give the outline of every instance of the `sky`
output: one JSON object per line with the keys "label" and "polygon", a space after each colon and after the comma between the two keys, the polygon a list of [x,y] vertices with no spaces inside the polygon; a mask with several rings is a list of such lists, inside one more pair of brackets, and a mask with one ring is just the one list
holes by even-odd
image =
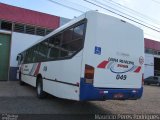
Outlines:
{"label": "sky", "polygon": [[[104,13],[120,18],[141,28],[144,32],[144,36],[145,38],[149,38],[158,41],[160,41],[160,13],[159,15],[160,7],[160,0],[0,0],[1,3],[4,3],[16,6],[46,13],[71,19],[75,17],[77,17],[87,11],[92,10],[97,10]],[[121,15],[131,19],[139,23],[141,23],[139,24],[136,23],[132,21],[119,16],[112,13],[106,10],[106,9],[110,10]],[[92,5],[95,4],[99,6]],[[65,6],[69,6],[69,8],[67,7]],[[146,27],[142,26],[145,25]],[[140,24],[144,24],[142,25],[140,25]],[[59,3],[61,4],[56,4]]]}

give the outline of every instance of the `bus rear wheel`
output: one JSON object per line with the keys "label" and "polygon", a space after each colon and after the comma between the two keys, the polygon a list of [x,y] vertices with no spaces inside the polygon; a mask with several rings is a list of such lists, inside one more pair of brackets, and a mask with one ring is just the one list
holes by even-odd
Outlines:
{"label": "bus rear wheel", "polygon": [[46,94],[43,90],[43,85],[42,78],[39,78],[37,81],[36,89],[37,93],[37,97],[41,99],[46,97]]}

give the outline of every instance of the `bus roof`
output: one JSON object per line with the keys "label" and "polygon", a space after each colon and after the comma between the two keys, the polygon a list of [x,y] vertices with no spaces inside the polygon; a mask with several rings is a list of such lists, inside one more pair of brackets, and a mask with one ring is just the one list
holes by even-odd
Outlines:
{"label": "bus roof", "polygon": [[[85,17],[86,19],[86,15],[89,14],[95,13],[98,14],[98,13],[106,15],[108,14],[103,13],[93,10],[91,11],[89,11],[83,14],[78,17],[73,19],[67,23],[62,26],[61,26],[50,33],[39,40],[29,47],[21,52],[21,53],[27,50],[37,44],[48,38],[57,33],[72,25],[84,19]],[[121,20],[120,18],[117,18],[113,16],[109,15],[107,16],[109,16],[116,19],[120,19]],[[138,28],[138,27],[132,24],[128,23],[129,24],[134,26]]]}

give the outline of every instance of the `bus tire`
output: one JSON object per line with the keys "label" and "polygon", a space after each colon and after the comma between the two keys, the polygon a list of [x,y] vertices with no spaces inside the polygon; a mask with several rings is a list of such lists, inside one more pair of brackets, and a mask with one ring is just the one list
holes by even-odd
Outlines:
{"label": "bus tire", "polygon": [[43,90],[43,85],[42,78],[41,77],[37,79],[36,89],[37,95],[38,98],[42,99],[46,97],[46,94]]}
{"label": "bus tire", "polygon": [[19,73],[19,84],[22,86],[26,84],[21,80],[21,73]]}

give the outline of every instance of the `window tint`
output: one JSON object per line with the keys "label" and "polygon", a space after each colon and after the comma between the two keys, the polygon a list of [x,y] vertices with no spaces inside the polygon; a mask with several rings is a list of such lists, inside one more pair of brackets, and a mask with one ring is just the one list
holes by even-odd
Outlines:
{"label": "window tint", "polygon": [[154,77],[153,76],[154,80],[158,80],[158,77]]}
{"label": "window tint", "polygon": [[57,34],[59,35],[54,36],[49,39],[49,51],[48,58],[51,59],[58,58],[59,57],[59,53],[61,48],[60,49],[61,38],[61,34]]}
{"label": "window tint", "polygon": [[27,63],[31,61],[30,54],[30,50],[29,48],[26,52],[26,54],[24,62]]}
{"label": "window tint", "polygon": [[24,63],[31,63],[35,62],[42,61],[46,60],[46,58],[48,51],[48,43],[49,42],[45,41],[38,44],[39,45],[34,46],[26,51],[24,59]]}
{"label": "window tint", "polygon": [[74,28],[73,36],[73,40],[74,39],[82,38],[84,33],[84,24],[82,24]]}
{"label": "window tint", "polygon": [[70,42],[66,44],[62,44],[61,57],[67,57],[71,56],[82,48],[83,44],[83,40],[82,39],[78,39],[80,40],[77,40]]}
{"label": "window tint", "polygon": [[25,58],[26,54],[25,50],[22,54],[22,59],[21,63],[24,63]]}
{"label": "window tint", "polygon": [[[28,50],[26,52],[25,62],[27,63],[31,62],[48,61],[46,60],[60,59],[58,58],[62,59],[67,57],[71,57],[72,56],[78,52],[83,48],[84,41],[83,39],[84,33],[84,29],[85,23],[77,25],[77,24],[72,26],[58,34],[52,36],[46,40],[42,42],[39,43]],[[28,31],[29,33],[35,31],[30,27],[32,26],[28,26]],[[41,31],[43,34],[43,32],[42,28],[41,30],[36,29],[36,33],[40,33],[41,35]]]}
{"label": "window tint", "polygon": [[37,52],[38,47],[37,49],[38,46],[33,46],[32,51],[32,62],[36,62],[37,61],[38,51]]}
{"label": "window tint", "polygon": [[46,59],[48,52],[48,40],[46,40],[38,44],[37,49],[38,50],[37,61],[44,61]]}
{"label": "window tint", "polygon": [[32,48],[30,48],[28,54],[28,58],[27,62],[32,62],[32,58],[33,60],[32,55]]}
{"label": "window tint", "polygon": [[67,43],[73,40],[72,39],[73,28],[71,29],[65,30],[63,33],[63,38],[62,43],[65,44],[63,43]]}
{"label": "window tint", "polygon": [[83,46],[83,40],[84,28],[84,24],[82,24],[80,25],[73,28],[75,29],[69,29],[65,31],[64,31],[63,35],[63,39],[61,47],[62,48],[60,53],[60,57],[69,57],[71,56],[80,50]]}
{"label": "window tint", "polygon": [[31,63],[36,62],[36,57],[34,52],[35,48],[36,47],[31,47],[33,48],[28,49],[26,53],[25,61],[23,62],[27,63]]}
{"label": "window tint", "polygon": [[149,78],[153,80],[153,75],[152,77]]}
{"label": "window tint", "polygon": [[32,52],[33,52],[34,56],[33,62],[37,62],[38,60],[38,56],[39,54],[38,49],[38,45],[37,45],[35,46],[34,47],[34,48]]}

